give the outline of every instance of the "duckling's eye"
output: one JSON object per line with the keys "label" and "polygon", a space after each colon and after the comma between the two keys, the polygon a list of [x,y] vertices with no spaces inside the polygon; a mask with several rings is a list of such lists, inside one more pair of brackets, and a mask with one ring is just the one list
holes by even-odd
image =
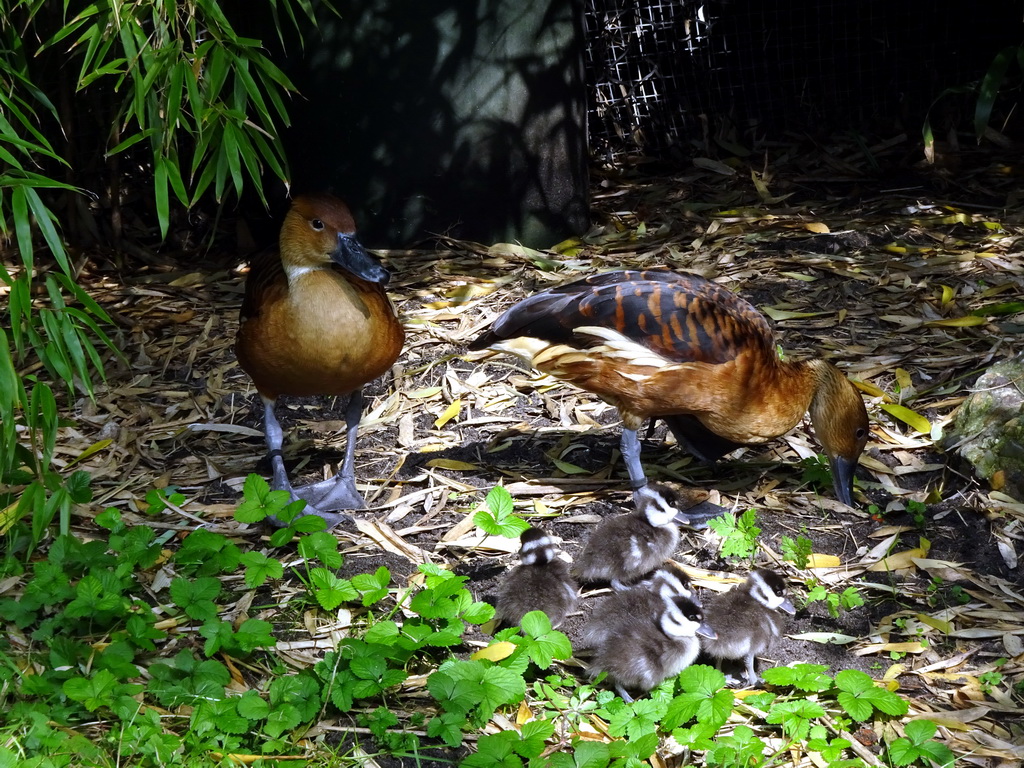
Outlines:
{"label": "duckling's eye", "polygon": [[867,430],[862,427],[856,430],[855,436],[858,441],[866,438],[867,434]]}
{"label": "duckling's eye", "polygon": [[319,219],[314,219],[309,222],[312,228],[317,231],[322,231],[324,228],[324,223]]}

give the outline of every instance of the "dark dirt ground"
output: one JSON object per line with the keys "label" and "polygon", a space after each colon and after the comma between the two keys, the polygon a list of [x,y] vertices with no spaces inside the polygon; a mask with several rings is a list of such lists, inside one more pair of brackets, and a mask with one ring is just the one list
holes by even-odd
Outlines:
{"label": "dark dirt ground", "polygon": [[[577,552],[596,520],[623,509],[627,498],[616,413],[588,395],[525,371],[514,360],[465,351],[465,345],[505,307],[542,286],[612,267],[665,265],[719,279],[761,308],[825,314],[773,319],[782,346],[793,355],[825,354],[852,375],[945,425],[981,369],[1021,348],[1005,317],[969,328],[925,323],[969,312],[996,285],[1001,302],[1024,298],[1021,222],[996,207],[969,207],[962,222],[947,217],[971,190],[925,188],[897,195],[795,181],[778,186],[797,195],[772,209],[714,179],[694,173],[651,177],[627,175],[595,185],[595,229],[588,237],[544,254],[517,246],[442,242],[437,250],[386,253],[395,276],[390,287],[408,327],[407,348],[394,372],[367,387],[356,469],[372,508],[361,517],[369,527],[337,529],[347,550],[346,575],[386,564],[402,584],[420,559],[453,563],[478,599],[487,599],[514,558],[515,543],[468,545],[471,529],[445,541],[498,481],[510,488],[520,513],[561,537],[569,555]],[[757,509],[761,548],[755,560],[785,573],[798,600],[818,578],[837,591],[856,584],[868,603],[833,618],[819,603],[802,610],[758,668],[801,661],[863,670],[878,678],[888,671],[922,711],[985,708],[970,739],[954,729],[943,733],[978,765],[997,765],[1002,743],[1024,748],[1020,695],[1010,687],[1024,678],[1024,655],[1012,654],[1024,632],[1024,574],[1006,549],[1019,550],[1024,510],[999,500],[931,440],[879,409],[880,397],[867,397],[874,432],[858,475],[859,508],[850,510],[803,482],[799,458],[818,451],[809,427],[708,469],[665,441],[663,427],[645,441],[642,458],[650,476],[712,491],[724,506]],[[100,438],[114,441],[87,463],[102,491],[81,522],[110,504],[136,510],[149,487],[176,485],[189,497],[188,512],[227,527],[247,473],[270,474],[260,430],[262,406],[230,351],[244,276],[222,261],[155,263],[126,272],[97,259],[86,276],[86,286],[114,316],[130,368],[113,366],[96,405],[80,401],[78,425],[65,442],[68,456]],[[344,401],[310,399],[279,404],[290,468],[302,479],[316,479],[342,457]],[[686,535],[677,557],[707,596],[729,576],[743,577],[750,564],[722,560],[713,533]],[[781,536],[811,538],[816,554],[836,556],[843,567],[801,571],[780,561]],[[913,550],[928,539],[925,563],[866,571],[882,554]],[[981,692],[977,677],[1005,657],[998,694]],[[813,632],[847,635],[848,645],[832,645],[791,638]],[[904,510],[909,499],[927,503],[926,523],[920,529]],[[574,640],[594,597],[562,629]],[[919,648],[891,653],[885,644],[921,641]],[[259,546],[259,531],[234,528],[240,536]],[[301,626],[281,626],[282,636],[305,631]],[[940,286],[952,286],[954,299],[945,302]],[[870,552],[892,536],[885,553]],[[170,515],[167,524],[195,525]],[[271,606],[262,617],[283,615]],[[476,631],[471,644],[489,639]]]}

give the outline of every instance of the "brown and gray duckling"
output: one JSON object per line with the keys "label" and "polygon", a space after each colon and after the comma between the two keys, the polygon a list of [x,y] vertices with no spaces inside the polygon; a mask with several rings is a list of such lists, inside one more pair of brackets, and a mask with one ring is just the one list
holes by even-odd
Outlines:
{"label": "brown and gray duckling", "polygon": [[700,603],[687,575],[668,563],[657,569],[649,575],[629,588],[617,591],[597,602],[581,632],[581,643],[582,647],[595,648],[615,640],[615,634],[624,625],[635,621],[657,622],[665,610],[665,601],[678,597],[686,597],[700,607]]}
{"label": "brown and gray duckling", "polygon": [[500,625],[518,625],[525,614],[535,610],[543,611],[549,618],[553,627],[558,627],[577,605],[579,588],[571,574],[569,564],[559,557],[560,551],[551,537],[541,529],[533,527],[521,533],[520,564],[507,573],[499,588],[496,601],[496,617]]}
{"label": "brown and gray duckling", "polygon": [[[633,700],[630,691],[646,693],[665,680],[678,674],[693,663],[699,654],[701,643],[697,635],[713,637],[713,630],[705,623],[701,607],[688,596],[659,595],[660,605],[656,615],[651,616],[644,607],[635,612],[620,610],[593,616],[588,623],[601,622],[599,626],[584,632],[584,638],[598,641],[593,644],[589,674],[595,678],[602,672],[607,673],[607,680],[623,700],[629,702]],[[633,593],[642,588],[635,588],[623,594]]]}
{"label": "brown and gray duckling", "polygon": [[573,574],[582,582],[610,582],[615,590],[620,590],[660,566],[674,554],[679,538],[679,530],[675,520],[679,510],[671,504],[672,490],[660,484],[650,483],[634,492],[635,511],[605,519],[595,528],[573,567]]}
{"label": "brown and gray duckling", "polygon": [[745,581],[710,601],[706,609],[706,620],[718,637],[702,641],[702,649],[721,664],[723,660],[745,660],[745,683],[751,687],[759,681],[755,669],[755,657],[766,652],[774,640],[782,634],[788,620],[783,614],[795,614],[795,607],[788,598],[786,584],[782,577],[770,570],[759,569],[752,572]]}

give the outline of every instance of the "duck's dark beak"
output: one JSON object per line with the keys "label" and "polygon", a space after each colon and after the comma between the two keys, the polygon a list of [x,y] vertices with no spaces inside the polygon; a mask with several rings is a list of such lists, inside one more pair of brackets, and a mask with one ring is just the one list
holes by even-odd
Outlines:
{"label": "duck's dark beak", "polygon": [[717,639],[717,634],[714,629],[707,624],[702,622],[695,633],[708,639]]}
{"label": "duck's dark beak", "polygon": [[390,275],[386,268],[375,258],[368,253],[354,235],[339,233],[337,246],[331,255],[332,260],[342,268],[356,277],[365,281],[382,285],[387,285]]}
{"label": "duck's dark beak", "polygon": [[674,519],[677,524],[684,525],[696,530],[701,530],[708,527],[707,521],[721,515],[729,510],[725,507],[704,501],[686,510],[682,510],[677,513]]}
{"label": "duck's dark beak", "polygon": [[830,461],[830,466],[833,478],[834,488],[837,498],[846,505],[852,507],[854,506],[853,495],[853,487],[854,475],[857,465],[856,461],[850,461],[841,456],[835,456]]}

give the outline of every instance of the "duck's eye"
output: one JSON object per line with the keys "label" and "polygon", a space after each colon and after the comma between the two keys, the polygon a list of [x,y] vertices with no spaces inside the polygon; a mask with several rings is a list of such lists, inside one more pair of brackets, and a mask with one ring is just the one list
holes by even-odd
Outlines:
{"label": "duck's eye", "polygon": [[856,439],[859,440],[865,439],[867,436],[867,430],[862,427],[856,430]]}
{"label": "duck's eye", "polygon": [[324,223],[319,219],[314,219],[309,222],[312,228],[317,231],[322,231],[324,228]]}

